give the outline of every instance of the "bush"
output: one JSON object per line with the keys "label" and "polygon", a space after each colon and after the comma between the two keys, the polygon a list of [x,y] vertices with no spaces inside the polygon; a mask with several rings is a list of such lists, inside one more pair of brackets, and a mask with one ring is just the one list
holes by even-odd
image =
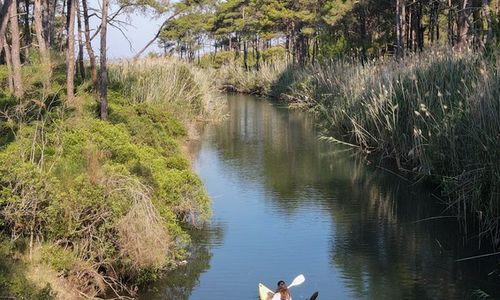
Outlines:
{"label": "bush", "polygon": [[[30,258],[36,251],[37,241],[44,241],[39,259],[30,263],[44,265],[61,274],[68,286],[77,286],[79,291],[92,296],[103,295],[109,287],[125,290],[143,280],[145,272],[159,272],[176,265],[175,261],[183,258],[189,237],[182,225],[200,226],[207,221],[209,214],[209,202],[201,182],[189,168],[189,163],[180,150],[179,139],[186,136],[185,128],[169,109],[173,103],[150,101],[130,101],[115,90],[110,93],[110,122],[103,122],[94,117],[95,104],[93,98],[84,94],[74,112],[62,106],[52,109],[45,106],[29,122],[15,121],[15,137],[0,152],[0,230],[27,242],[26,248]],[[200,101],[198,87],[194,86],[192,100]],[[190,76],[188,70],[181,66],[178,75]],[[9,282],[10,295],[17,295]],[[187,90],[177,90],[179,98]],[[199,105],[188,104],[189,110]],[[0,284],[6,280],[0,276]]]}

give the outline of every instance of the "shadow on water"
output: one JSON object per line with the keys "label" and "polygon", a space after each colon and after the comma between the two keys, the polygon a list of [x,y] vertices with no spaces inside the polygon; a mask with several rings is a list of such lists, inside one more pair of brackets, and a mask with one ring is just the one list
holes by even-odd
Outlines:
{"label": "shadow on water", "polygon": [[[215,212],[217,220],[228,219],[227,223],[196,234],[190,263],[168,276],[155,287],[167,299],[188,299],[194,289],[208,299],[215,299],[210,290],[200,291],[199,278],[201,274],[214,281],[225,281],[227,275],[211,269],[210,263],[215,247],[223,255],[225,247],[237,249],[243,242],[240,237],[225,236],[223,228],[272,228],[279,233],[279,228],[289,231],[294,219],[300,219],[298,228],[310,226],[300,231],[290,241],[315,237],[317,241],[326,241],[324,248],[307,245],[296,249],[297,256],[307,259],[312,256],[318,258],[310,262],[296,262],[302,270],[309,270],[311,281],[315,282],[321,299],[341,298],[394,299],[455,299],[474,298],[474,291],[479,289],[495,297],[500,297],[499,261],[497,257],[456,263],[456,259],[477,254],[477,245],[462,238],[458,231],[458,224],[454,218],[432,218],[443,214],[444,209],[425,187],[414,186],[398,177],[358,159],[349,151],[318,140],[313,116],[297,111],[290,111],[250,96],[236,95],[229,97],[230,118],[221,124],[207,126],[194,156],[204,152],[216,153],[220,182],[226,176],[238,183],[224,182],[218,184],[254,186],[259,188],[237,191],[250,199],[257,199],[253,207],[244,207],[248,210],[265,211],[259,223],[245,225],[243,216],[233,223],[224,212]],[[246,251],[262,251],[247,255],[262,256],[264,265],[271,265],[280,258],[269,253],[285,253],[289,250],[284,239],[283,243],[268,249],[245,247]],[[210,194],[214,175],[202,175],[215,167],[207,162],[200,162],[200,172]],[[244,298],[255,293],[254,288],[242,282],[240,286],[217,287],[230,292],[239,289]],[[256,261],[249,261],[243,268],[255,282],[262,280],[252,270],[261,267]],[[262,231],[257,234],[259,240],[272,242],[276,235]],[[329,269],[322,270],[322,265],[330,265]],[[231,216],[243,212],[230,211]],[[321,228],[320,223],[330,224]],[[224,257],[219,257],[218,261],[224,261]]]}

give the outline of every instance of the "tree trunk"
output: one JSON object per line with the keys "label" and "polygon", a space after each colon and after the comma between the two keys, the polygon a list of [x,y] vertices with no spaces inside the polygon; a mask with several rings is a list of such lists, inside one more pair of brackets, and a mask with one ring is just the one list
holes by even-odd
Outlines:
{"label": "tree trunk", "polygon": [[43,30],[42,13],[41,0],[34,0],[34,19],[33,21],[35,28],[36,37],[40,55],[42,66],[43,71],[48,75],[44,77],[44,87],[46,90],[50,89],[51,67],[50,54],[47,48],[46,41],[43,35],[44,34]]}
{"label": "tree trunk", "polygon": [[82,7],[84,20],[84,24],[85,32],[84,30],[85,38],[85,44],[87,49],[87,53],[89,57],[91,71],[91,75],[93,86],[95,91],[98,91],[98,78],[97,73],[96,58],[91,44],[90,29],[88,11],[87,4],[87,0],[82,0]]}
{"label": "tree trunk", "polygon": [[102,120],[107,120],[108,115],[107,100],[107,51],[106,47],[107,31],[107,25],[108,7],[109,3],[108,0],[103,0],[102,7],[101,31],[100,52],[99,90],[100,108],[100,116]]}
{"label": "tree trunk", "polygon": [[24,47],[22,48],[24,52],[24,61],[28,60],[29,54],[29,50],[31,43],[31,32],[29,18],[29,10],[30,0],[25,0],[24,3],[24,10],[23,19],[24,17],[23,23],[24,29],[23,27]]}
{"label": "tree trunk", "polygon": [[47,26],[45,29],[45,33],[46,43],[48,48],[55,46],[55,36],[56,32],[55,27],[55,18],[56,14],[57,2],[59,0],[44,0],[44,3],[47,3],[47,9],[48,9],[46,14],[47,16]]}
{"label": "tree trunk", "polygon": [[418,49],[419,51],[423,51],[424,45],[424,28],[422,24],[423,12],[423,5],[421,1],[420,1],[418,2],[417,3],[418,6],[417,11],[417,17],[418,15],[417,22],[417,41]]}
{"label": "tree trunk", "polygon": [[396,46],[395,53],[397,58],[401,58],[403,56],[402,31],[401,8],[402,4],[402,0],[396,0]]}
{"label": "tree trunk", "polygon": [[80,76],[81,80],[85,80],[85,70],[84,66],[83,49],[84,47],[82,35],[81,12],[80,7],[80,3],[76,1],[76,5],[77,11],[76,10],[77,18],[77,24],[78,36],[77,34],[78,40],[78,50],[79,48],[78,55],[78,69]]}
{"label": "tree trunk", "polygon": [[43,35],[45,39],[45,44],[46,44],[48,48],[50,44],[49,43],[48,37],[49,31],[48,33],[49,21],[49,11],[50,1],[48,0],[43,0],[43,2],[41,2],[42,20]]}
{"label": "tree trunk", "polygon": [[453,12],[454,8],[452,4],[452,0],[448,0],[448,20],[447,33],[448,41],[449,45],[454,46],[455,40],[454,36],[453,23],[454,25],[453,18]]}
{"label": "tree trunk", "polygon": [[17,13],[17,1],[13,0],[10,9],[10,17],[11,43],[12,41],[11,50],[12,67],[13,75],[14,89],[14,93],[15,97],[19,99],[23,96],[24,92],[23,88],[21,71],[20,48],[20,34]]}
{"label": "tree trunk", "polygon": [[[63,52],[64,48],[64,45],[67,44],[67,36],[65,40],[63,39],[64,35],[64,30],[68,31],[67,30],[67,29],[69,22],[69,16],[67,13],[68,10],[69,12],[69,8],[71,0],[65,1],[67,0],[63,0],[62,2],[61,9],[61,13],[60,17],[61,19],[66,20],[66,26],[60,26],[58,31],[54,32],[54,39],[53,43],[55,48],[60,50],[58,51]],[[64,40],[65,42],[62,41]]]}
{"label": "tree trunk", "polygon": [[7,28],[8,22],[10,18],[10,7],[12,4],[12,0],[5,0],[3,3],[0,13],[0,49],[3,47],[5,39],[5,35]]}
{"label": "tree trunk", "polygon": [[14,93],[14,89],[12,65],[11,53],[10,48],[7,42],[4,44],[5,61],[7,66],[8,74],[8,84],[10,93]]}
{"label": "tree trunk", "polygon": [[68,0],[67,7],[68,11],[67,12],[68,19],[67,17],[67,34],[66,65],[67,96],[69,102],[73,101],[74,97],[74,86],[75,64],[75,49],[74,45],[75,39],[74,32],[74,28],[76,9],[76,0]]}
{"label": "tree trunk", "polygon": [[246,37],[243,43],[243,53],[244,67],[247,72],[248,70],[248,42]]}
{"label": "tree trunk", "polygon": [[466,47],[468,43],[469,26],[469,22],[468,19],[470,14],[469,9],[469,0],[462,0],[462,5],[458,15],[458,46],[462,49]]}
{"label": "tree trunk", "polygon": [[258,35],[255,39],[254,46],[255,52],[256,66],[255,64],[256,70],[258,70],[260,69],[260,55],[259,44],[259,40]]}
{"label": "tree trunk", "polygon": [[433,0],[430,9],[430,18],[429,16],[430,21],[429,28],[429,40],[432,45],[435,41],[439,42],[439,8],[440,4],[438,0]]}
{"label": "tree trunk", "polygon": [[491,43],[493,36],[493,31],[492,20],[490,12],[489,1],[487,0],[482,0],[482,12],[483,16],[486,20],[487,26],[486,33],[484,41],[484,44],[487,45]]}

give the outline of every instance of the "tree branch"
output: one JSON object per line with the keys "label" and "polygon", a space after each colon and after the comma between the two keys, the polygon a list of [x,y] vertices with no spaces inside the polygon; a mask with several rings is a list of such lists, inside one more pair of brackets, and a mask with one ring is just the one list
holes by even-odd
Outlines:
{"label": "tree branch", "polygon": [[179,10],[165,20],[154,37],[134,56],[134,59],[136,59],[153,43],[159,36],[164,27],[166,26],[168,22],[174,18],[182,12],[183,12],[183,10]]}

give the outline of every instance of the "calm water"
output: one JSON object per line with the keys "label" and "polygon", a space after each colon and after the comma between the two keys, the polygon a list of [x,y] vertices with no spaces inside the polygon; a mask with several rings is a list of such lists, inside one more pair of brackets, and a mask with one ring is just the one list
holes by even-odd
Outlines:
{"label": "calm water", "polygon": [[273,289],[280,278],[288,282],[300,273],[305,275],[307,282],[291,290],[295,300],[304,299],[317,290],[321,299],[456,299],[473,298],[474,291],[480,289],[498,297],[500,289],[497,258],[486,260],[482,259],[459,263],[456,259],[475,254],[463,248],[469,244],[458,236],[455,219],[436,219],[416,222],[440,214],[443,208],[436,205],[430,191],[415,187],[394,175],[361,161],[344,149],[318,141],[312,117],[302,112],[292,111],[274,105],[267,101],[248,96],[228,96],[230,118],[221,124],[207,125],[197,143],[193,144],[194,168],[204,182],[207,190],[212,199],[213,217],[209,228],[194,233],[195,239],[189,264],[152,286],[141,295],[141,299],[258,299],[257,286],[260,281]]}

